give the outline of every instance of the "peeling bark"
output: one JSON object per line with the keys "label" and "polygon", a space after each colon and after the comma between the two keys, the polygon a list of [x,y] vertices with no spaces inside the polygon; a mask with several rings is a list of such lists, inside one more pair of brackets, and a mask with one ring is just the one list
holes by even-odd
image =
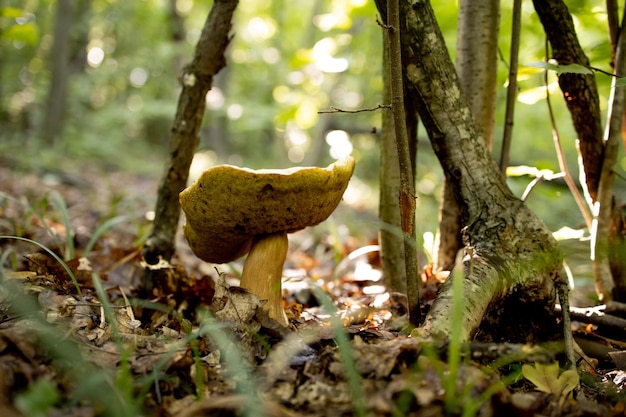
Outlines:
{"label": "peeling bark", "polygon": [[[411,55],[407,57],[407,77],[413,88],[409,88],[418,104],[420,116],[429,134],[431,142],[448,181],[454,185],[464,223],[464,242],[466,248],[464,294],[463,337],[466,341],[473,336],[485,312],[493,301],[525,288],[532,288],[534,297],[552,306],[556,296],[553,283],[559,276],[562,258],[558,245],[543,222],[512,194],[486,146],[482,132],[477,128],[469,106],[461,91],[458,79],[429,1],[401,1],[406,24],[405,30],[413,45]],[[424,330],[432,335],[449,337],[452,302],[452,280],[447,280],[426,318]]]}

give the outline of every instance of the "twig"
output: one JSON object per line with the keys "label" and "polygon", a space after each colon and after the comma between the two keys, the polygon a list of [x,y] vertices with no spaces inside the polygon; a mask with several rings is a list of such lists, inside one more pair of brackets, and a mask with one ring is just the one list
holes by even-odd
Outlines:
{"label": "twig", "polygon": [[605,304],[606,307],[605,310],[606,313],[619,313],[623,315],[623,313],[626,313],[626,303],[615,301],[610,301]]}
{"label": "twig", "polygon": [[544,181],[551,181],[565,176],[565,173],[561,172],[549,176],[545,175],[539,175],[532,180],[527,186],[525,190],[520,199],[525,202],[532,191],[536,186],[540,184]]}
{"label": "twig", "polygon": [[515,0],[513,10],[510,56],[510,61],[508,81],[505,122],[499,168],[504,174],[509,163],[509,156],[512,134],[514,119],[514,110],[517,93],[517,87],[518,55],[519,49],[521,26],[521,0]]}
{"label": "twig", "polygon": [[[622,75],[620,74],[612,73],[601,69],[597,67],[591,66],[585,66],[592,71],[595,71],[605,75],[607,75],[613,78],[618,78],[616,79],[622,78]],[[581,65],[584,66],[586,65]]]}
{"label": "twig", "polygon": [[330,106],[330,110],[321,110],[316,113],[321,114],[344,113],[353,113],[370,112],[375,111],[381,109],[392,109],[391,105],[380,104],[375,107],[371,108],[366,108],[353,110],[349,110],[338,108],[339,107]]}
{"label": "twig", "polygon": [[614,67],[615,53],[617,48],[618,38],[620,30],[618,19],[619,13],[618,5],[617,4],[617,0],[606,0],[606,8],[608,27],[609,36],[611,48],[611,60]]}
{"label": "twig", "polygon": [[[622,330],[626,329],[626,319],[612,315],[606,314],[607,305],[596,306],[583,308],[579,307],[569,307],[569,314],[572,319],[585,323]],[[557,305],[554,309],[558,312],[562,311],[564,306]]]}
{"label": "twig", "polygon": [[[560,169],[564,175],[564,179],[585,221],[587,228],[591,231],[592,223],[592,218],[585,200],[580,193],[569,170],[561,143],[553,110],[550,99],[550,92],[548,86],[548,71],[544,71],[544,83],[546,90],[546,99],[552,130],[553,140],[556,154]],[[548,54],[548,45],[546,41],[546,58]]]}
{"label": "twig", "polygon": [[560,304],[562,307],[562,321],[564,342],[566,355],[569,362],[569,368],[576,370],[576,363],[574,349],[574,340],[572,332],[569,299],[569,285],[565,275],[565,271],[562,269],[558,275],[555,283]]}
{"label": "twig", "polygon": [[392,29],[392,26],[390,25],[385,24],[380,20],[378,16],[377,15],[376,22],[382,29],[388,30]]}

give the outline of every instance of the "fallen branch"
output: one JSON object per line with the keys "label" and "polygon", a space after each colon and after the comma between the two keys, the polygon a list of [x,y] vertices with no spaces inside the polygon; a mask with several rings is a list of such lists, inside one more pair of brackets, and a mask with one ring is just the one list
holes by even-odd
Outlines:
{"label": "fallen branch", "polygon": [[371,108],[367,108],[352,110],[348,110],[335,107],[330,105],[330,110],[321,110],[316,113],[321,114],[344,113],[353,113],[370,112],[375,111],[381,109],[391,109],[391,105],[380,104],[375,107]]}

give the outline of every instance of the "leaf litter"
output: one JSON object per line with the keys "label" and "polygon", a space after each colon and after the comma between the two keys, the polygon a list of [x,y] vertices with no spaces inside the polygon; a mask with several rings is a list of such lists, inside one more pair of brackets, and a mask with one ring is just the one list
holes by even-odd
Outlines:
{"label": "leaf litter", "polygon": [[[341,244],[305,231],[294,234],[285,270],[285,306],[292,327],[287,330],[268,317],[261,300],[237,286],[238,261],[218,269],[193,257],[181,236],[177,236],[178,251],[171,263],[160,263],[150,294],[141,293],[140,284],[145,268],[139,254],[141,240],[150,226],[145,215],[154,203],[145,197],[146,180],[120,176],[103,179],[97,172],[83,173],[80,181],[53,181],[32,175],[21,175],[0,167],[0,235],[27,237],[64,256],[69,234],[76,251],[72,259],[64,259],[80,289],[80,296],[70,274],[47,253],[22,240],[0,239],[2,265],[0,289],[0,415],[23,416],[127,416],[144,415],[185,417],[210,415],[293,416],[436,416],[449,414],[490,416],[505,415],[626,415],[623,369],[591,368],[582,375],[576,398],[569,394],[574,379],[542,365],[555,359],[552,352],[513,344],[474,346],[454,374],[446,362],[446,346],[412,337],[407,326],[405,299],[400,295],[387,293],[382,285],[376,241],[347,235]],[[98,225],[121,214],[132,219],[102,234],[87,253],[82,253]],[[426,269],[422,291],[423,308],[427,310],[442,278]],[[67,204],[70,230],[45,197],[54,189]],[[444,404],[446,378],[452,378],[458,394],[458,404]],[[330,297],[337,311],[327,310],[311,288],[319,288]],[[524,380],[522,370],[530,367],[551,371]],[[338,338],[336,332],[343,332],[348,340],[349,364]],[[561,393],[537,389],[537,378]],[[332,317],[340,317],[341,329],[331,326]],[[354,379],[361,396],[355,401]]]}

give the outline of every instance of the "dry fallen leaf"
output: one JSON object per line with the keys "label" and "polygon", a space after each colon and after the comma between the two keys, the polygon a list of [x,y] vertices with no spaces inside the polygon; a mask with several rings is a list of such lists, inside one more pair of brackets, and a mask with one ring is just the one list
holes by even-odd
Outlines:
{"label": "dry fallen leaf", "polygon": [[266,300],[260,300],[257,296],[242,289],[243,288],[228,285],[221,275],[215,288],[214,302],[214,306],[221,305],[224,306],[214,313],[217,318],[222,321],[234,323],[249,323],[252,318],[256,315],[258,308],[265,304]]}
{"label": "dry fallen leaf", "polygon": [[559,397],[565,397],[579,384],[579,376],[576,370],[571,369],[563,372],[559,377],[559,366],[557,362],[549,364],[536,363],[534,367],[530,365],[526,364],[522,366],[522,372],[525,378],[531,382],[541,391],[549,394],[553,394]]}

